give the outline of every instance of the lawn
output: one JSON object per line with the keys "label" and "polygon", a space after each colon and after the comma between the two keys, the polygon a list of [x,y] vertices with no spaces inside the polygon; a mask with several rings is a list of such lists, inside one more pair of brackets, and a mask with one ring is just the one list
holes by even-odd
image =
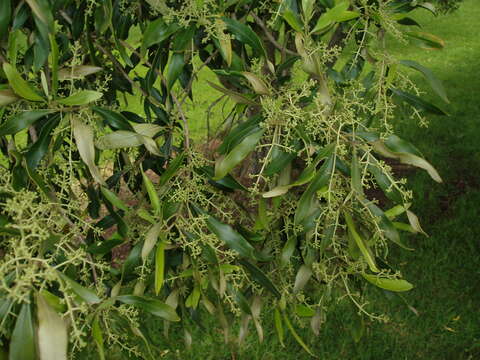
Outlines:
{"label": "lawn", "polygon": [[[351,337],[349,313],[340,308],[328,315],[328,319],[319,337],[313,337],[307,329],[299,332],[320,359],[480,359],[480,249],[478,235],[480,231],[480,153],[479,149],[480,127],[480,102],[476,98],[480,93],[480,41],[478,37],[480,30],[480,4],[478,0],[465,0],[459,11],[449,16],[432,17],[425,10],[414,15],[424,25],[423,30],[441,36],[447,42],[443,51],[405,50],[403,45],[390,38],[389,47],[402,59],[414,60],[432,69],[443,82],[448,92],[451,104],[445,105],[432,94],[428,94],[428,86],[419,79],[429,99],[447,111],[448,117],[429,117],[429,128],[419,127],[413,119],[398,119],[396,126],[400,135],[417,145],[431,163],[437,168],[444,180],[442,184],[435,183],[424,173],[419,171],[409,176],[409,186],[414,190],[415,202],[414,209],[429,237],[414,236],[406,240],[416,251],[410,252],[393,248],[391,258],[407,279],[415,283],[415,288],[405,296],[405,303],[401,298],[389,298],[379,291],[374,293],[376,309],[389,315],[391,321],[384,323],[371,321],[365,322],[365,333],[357,344]],[[163,337],[162,323],[149,321],[147,325],[153,340],[160,349],[170,349],[163,352],[163,359],[310,359],[289,334],[283,349],[279,344],[271,319],[267,316],[264,320],[265,341],[259,345],[253,328],[241,349],[223,343],[223,337],[207,319],[201,319],[206,322],[204,330],[192,325],[193,344],[191,350],[185,350],[182,333],[172,332],[169,341]],[[416,310],[409,309],[406,302]]]}

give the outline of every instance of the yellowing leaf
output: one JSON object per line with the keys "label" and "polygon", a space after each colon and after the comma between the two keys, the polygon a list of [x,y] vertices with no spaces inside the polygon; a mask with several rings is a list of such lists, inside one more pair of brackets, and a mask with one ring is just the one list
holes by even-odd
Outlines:
{"label": "yellowing leaf", "polygon": [[64,321],[48,304],[45,300],[42,295],[38,294],[36,298],[37,302],[38,330],[37,335],[39,355],[40,360],[67,360],[67,348],[68,344],[67,329],[66,323]]}
{"label": "yellowing leaf", "polygon": [[83,123],[75,117],[71,117],[71,122],[73,130],[73,134],[82,160],[86,164],[89,169],[92,176],[98,184],[106,185],[104,181],[97,166],[96,166],[94,162],[95,156],[95,152],[93,139],[94,137],[92,128],[88,125]]}
{"label": "yellowing leaf", "polygon": [[71,68],[63,68],[59,70],[58,75],[59,80],[68,80],[81,79],[85,77],[103,70],[101,67],[94,66],[88,65],[78,65]]}

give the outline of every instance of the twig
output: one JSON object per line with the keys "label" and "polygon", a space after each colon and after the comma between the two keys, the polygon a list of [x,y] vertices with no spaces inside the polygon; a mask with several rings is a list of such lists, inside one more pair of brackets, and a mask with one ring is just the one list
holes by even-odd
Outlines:
{"label": "twig", "polygon": [[270,33],[265,24],[255,13],[252,12],[249,14],[253,17],[255,21],[260,27],[264,32],[268,40],[280,51],[288,53],[288,54],[297,56],[299,55],[298,53],[287,48],[278,43],[274,36]]}

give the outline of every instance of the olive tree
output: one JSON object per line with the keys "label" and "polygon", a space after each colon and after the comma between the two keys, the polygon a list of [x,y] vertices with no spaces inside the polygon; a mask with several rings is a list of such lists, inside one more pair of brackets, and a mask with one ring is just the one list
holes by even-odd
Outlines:
{"label": "olive tree", "polygon": [[[441,182],[439,174],[414,145],[394,134],[396,120],[409,116],[423,122],[426,113],[444,115],[443,109],[427,101],[408,75],[412,69],[423,75],[440,100],[449,102],[442,84],[429,69],[405,56],[399,60],[389,53],[389,43],[395,41],[436,51],[443,47],[443,40],[420,29],[411,11],[435,11],[433,4],[414,0],[100,0],[0,0],[0,163],[0,330],[2,345],[11,360],[85,358],[88,354],[103,359],[114,353],[143,358],[155,357],[156,349],[149,343],[143,321],[151,315],[165,320],[165,337],[171,327],[183,329],[187,336],[200,315],[215,319],[227,342],[242,341],[250,326],[263,341],[264,313],[269,313],[281,343],[288,333],[310,354],[309,342],[298,335],[296,328],[308,324],[317,336],[330,310],[341,301],[350,303],[357,318],[385,319],[367,299],[371,289],[380,288],[393,294],[410,290],[414,286],[389,264],[388,251],[391,247],[411,248],[402,233],[424,233],[412,209],[413,195],[395,169],[400,163],[426,170],[434,181]],[[239,333],[229,331],[231,323],[239,323]]]}

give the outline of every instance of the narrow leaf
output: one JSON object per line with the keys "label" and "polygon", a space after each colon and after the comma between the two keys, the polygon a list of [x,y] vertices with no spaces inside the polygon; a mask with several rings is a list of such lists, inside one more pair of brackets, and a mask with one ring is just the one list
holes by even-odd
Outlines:
{"label": "narrow leaf", "polygon": [[92,128],[88,125],[83,123],[75,117],[72,117],[71,120],[73,130],[73,134],[82,160],[86,164],[89,169],[92,176],[97,183],[104,185],[104,181],[97,166],[96,166],[94,161],[95,157],[95,152],[93,139],[94,137]]}
{"label": "narrow leaf", "polygon": [[226,24],[227,30],[233,34],[237,40],[252,47],[254,51],[254,56],[258,57],[262,56],[266,56],[266,52],[263,43],[256,33],[247,25],[240,22],[236,20],[231,18],[223,17],[222,19]]}
{"label": "narrow leaf", "polygon": [[264,272],[255,265],[244,259],[238,259],[239,263],[243,265],[245,269],[249,272],[253,279],[278,298],[280,298],[281,294],[271,280],[267,276]]}
{"label": "narrow leaf", "polygon": [[60,103],[67,106],[80,106],[85,105],[98,100],[104,95],[100,92],[89,90],[82,90],[66,98],[56,100]]}
{"label": "narrow leaf", "polygon": [[154,248],[159,238],[162,227],[162,223],[158,222],[150,228],[147,232],[145,236],[145,242],[144,242],[142,250],[141,255],[143,262],[145,262],[152,249]]}
{"label": "narrow leaf", "polygon": [[161,290],[164,280],[165,257],[165,245],[164,241],[160,240],[158,245],[157,248],[155,256],[155,295],[156,293],[157,297]]}
{"label": "narrow leaf", "polygon": [[129,295],[116,296],[117,300],[123,303],[135,306],[151,314],[162,318],[169,321],[181,321],[177,314],[174,308],[158,300],[141,296]]}
{"label": "narrow leaf", "polygon": [[27,128],[32,125],[38,120],[51,113],[51,110],[33,110],[29,111],[26,111],[10,118],[2,124],[0,126],[0,136],[8,135],[12,135],[22,130]]}
{"label": "narrow leaf", "polygon": [[402,279],[392,279],[378,276],[369,274],[362,274],[362,276],[369,282],[383,289],[396,292],[402,292],[411,290],[413,287],[413,285],[407,281]]}
{"label": "narrow leaf", "polygon": [[61,279],[67,283],[68,287],[72,289],[72,291],[84,301],[89,304],[96,304],[101,302],[101,300],[96,294],[93,290],[87,288],[82,286],[73,280],[62,273],[61,272],[57,272]]}
{"label": "narrow leaf", "polygon": [[31,311],[31,304],[23,303],[19,314],[18,315],[11,337],[9,349],[9,360],[36,360],[35,341],[35,336],[32,316]]}
{"label": "narrow leaf", "polygon": [[410,60],[400,60],[400,64],[414,69],[422,73],[433,90],[447,103],[449,103],[449,99],[448,99],[446,91],[442,83],[434,74],[429,68],[425,67],[414,61]]}
{"label": "narrow leaf", "polygon": [[374,258],[370,250],[367,245],[356,230],[355,225],[352,218],[350,214],[345,212],[344,215],[347,225],[349,231],[355,241],[356,244],[360,250],[363,256],[372,272],[380,272],[376,265]]}
{"label": "narrow leaf", "polygon": [[68,344],[67,327],[64,321],[48,304],[41,294],[37,294],[37,305],[38,327],[37,335],[40,360],[67,360],[67,348]]}
{"label": "narrow leaf", "polygon": [[262,129],[248,136],[240,143],[228,153],[225,157],[218,159],[215,165],[215,175],[214,180],[219,180],[225,176],[246,157],[254,150],[257,144],[260,140],[265,130]]}
{"label": "narrow leaf", "polygon": [[92,335],[96,345],[100,359],[101,360],[105,360],[104,345],[104,343],[102,331],[100,326],[99,317],[95,315],[92,325]]}
{"label": "narrow leaf", "polygon": [[3,69],[8,79],[10,86],[17,95],[28,100],[33,101],[44,101],[44,99],[27,83],[13,66],[8,63],[3,63]]}

